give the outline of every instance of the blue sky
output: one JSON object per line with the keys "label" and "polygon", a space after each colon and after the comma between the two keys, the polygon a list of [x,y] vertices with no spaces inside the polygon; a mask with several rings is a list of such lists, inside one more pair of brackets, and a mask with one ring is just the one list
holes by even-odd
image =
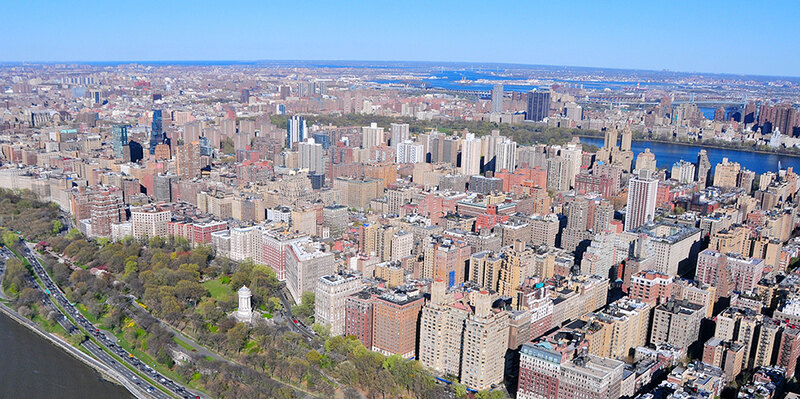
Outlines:
{"label": "blue sky", "polygon": [[327,60],[393,60],[491,62],[604,67],[795,76],[800,76],[800,25],[797,21],[799,4],[789,1],[748,2],[742,1],[456,1],[279,1],[102,1],[24,1],[3,0],[0,15],[0,61],[241,60],[290,59]]}

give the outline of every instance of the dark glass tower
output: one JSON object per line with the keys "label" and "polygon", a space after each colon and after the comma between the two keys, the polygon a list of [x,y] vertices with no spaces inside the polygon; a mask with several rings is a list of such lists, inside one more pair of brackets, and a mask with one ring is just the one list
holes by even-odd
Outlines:
{"label": "dark glass tower", "polygon": [[149,150],[151,155],[155,155],[155,147],[160,144],[164,141],[163,129],[162,112],[161,110],[153,110],[153,120],[151,129],[150,142],[150,146]]}
{"label": "dark glass tower", "polygon": [[550,104],[550,92],[546,90],[534,90],[528,94],[528,103],[526,119],[533,121],[540,121],[549,116]]}
{"label": "dark glass tower", "polygon": [[116,124],[112,126],[112,137],[113,143],[114,157],[121,160],[124,156],[124,146],[128,145],[128,140],[127,125],[122,125]]}

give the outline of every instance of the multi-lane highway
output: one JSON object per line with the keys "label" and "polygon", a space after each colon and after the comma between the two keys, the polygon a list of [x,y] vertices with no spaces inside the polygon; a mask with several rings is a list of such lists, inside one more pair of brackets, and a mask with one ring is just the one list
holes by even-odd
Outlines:
{"label": "multi-lane highway", "polygon": [[[188,390],[156,371],[108,338],[103,332],[88,321],[67,299],[65,295],[50,278],[32,252],[26,247],[24,256],[30,263],[34,272],[43,283],[44,287],[40,286],[37,281],[33,280],[34,287],[40,290],[45,294],[43,300],[45,305],[60,314],[59,322],[71,335],[82,332],[71,320],[75,321],[84,331],[92,336],[96,341],[86,340],[82,344],[94,357],[116,371],[131,383],[139,387],[150,396],[157,399],[168,399],[174,396],[187,399],[194,398],[200,399],[200,395]],[[121,359],[142,374],[147,376],[150,381],[143,381],[141,377],[116,359]],[[69,314],[69,318],[50,300],[51,296],[59,303],[60,307]],[[152,385],[157,384],[169,391],[171,396]],[[118,358],[111,356],[109,352],[115,354]],[[95,341],[100,344],[104,349],[97,345]]]}

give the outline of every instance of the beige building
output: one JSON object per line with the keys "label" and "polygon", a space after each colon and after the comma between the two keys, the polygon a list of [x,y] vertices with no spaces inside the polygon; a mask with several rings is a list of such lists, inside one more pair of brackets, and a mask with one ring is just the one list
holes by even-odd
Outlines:
{"label": "beige building", "polygon": [[491,307],[494,297],[485,291],[471,293],[473,297],[474,314],[466,320],[464,334],[464,344],[461,365],[461,376],[460,381],[469,388],[477,390],[487,390],[493,385],[503,381],[505,359],[504,355],[508,345],[508,331],[509,321],[508,314],[504,312],[495,312]]}
{"label": "beige building", "polygon": [[378,127],[376,123],[372,123],[371,126],[366,126],[362,127],[362,148],[369,149],[375,146],[380,146],[384,144],[384,127]]}
{"label": "beige building", "polygon": [[318,281],[316,289],[315,302],[315,322],[330,327],[330,336],[336,336],[344,334],[345,328],[345,319],[346,311],[345,307],[346,297],[361,290],[362,284],[360,276],[355,274],[344,274],[340,273],[321,277]]}
{"label": "beige building", "polygon": [[655,173],[657,169],[656,163],[655,154],[651,152],[649,148],[645,148],[644,152],[638,154],[635,163],[635,172],[633,173],[638,173],[639,171],[646,170],[650,171],[651,173]]}
{"label": "beige building", "polygon": [[291,227],[292,231],[306,234],[310,236],[317,236],[317,213],[315,209],[311,208],[294,208],[291,212]]}
{"label": "beige building", "polygon": [[137,239],[147,239],[153,237],[166,237],[168,234],[168,225],[171,220],[171,212],[168,210],[163,210],[157,207],[143,207],[131,211],[131,223],[132,235]]}
{"label": "beige building", "polygon": [[653,318],[651,338],[651,344],[655,344],[668,343],[676,347],[687,348],[699,338],[700,321],[704,316],[703,310],[701,306],[685,301],[671,300],[655,308]]}
{"label": "beige building", "polygon": [[490,307],[496,296],[490,295],[488,291],[470,292],[468,298],[460,292],[446,292],[446,283],[441,280],[435,280],[431,287],[431,301],[423,307],[420,325],[420,360],[422,364],[443,375],[448,374],[458,376],[461,382],[470,389],[480,390],[487,389],[503,380],[504,358],[508,343],[509,318],[507,313],[495,311]]}
{"label": "beige building", "polygon": [[334,273],[334,256],[332,252],[325,251],[322,244],[313,242],[294,242],[289,245],[286,255],[286,285],[295,302],[300,304],[302,294],[307,291],[314,291],[320,278]]}
{"label": "beige building", "polygon": [[619,359],[629,358],[631,350],[647,344],[647,335],[650,318],[651,306],[645,303],[625,297],[617,301],[609,304],[607,308],[600,312],[598,320],[606,325],[611,331],[608,349],[604,356]]}
{"label": "beige building", "polygon": [[595,399],[608,399],[620,397],[622,376],[625,364],[621,361],[590,355],[583,355],[561,365],[558,380],[558,399],[572,399],[576,398]]}
{"label": "beige building", "polygon": [[366,179],[362,180],[339,178],[333,180],[333,189],[342,191],[343,202],[346,206],[358,209],[368,209],[371,200],[383,196],[383,192],[384,184],[382,180],[378,179]]}
{"label": "beige building", "polygon": [[235,261],[243,261],[249,259],[256,263],[261,259],[262,245],[262,233],[260,229],[254,226],[249,227],[237,228],[230,229],[230,258]]}
{"label": "beige building", "polygon": [[737,187],[737,178],[741,169],[740,163],[730,162],[727,158],[723,158],[722,162],[716,165],[714,172],[714,177],[713,182],[714,186],[722,188],[733,188]]}
{"label": "beige building", "polygon": [[550,247],[555,247],[556,236],[558,235],[559,229],[559,223],[557,215],[553,214],[548,214],[546,215],[535,215],[530,219],[529,223],[531,227],[531,231],[530,242],[534,245],[546,245]]}

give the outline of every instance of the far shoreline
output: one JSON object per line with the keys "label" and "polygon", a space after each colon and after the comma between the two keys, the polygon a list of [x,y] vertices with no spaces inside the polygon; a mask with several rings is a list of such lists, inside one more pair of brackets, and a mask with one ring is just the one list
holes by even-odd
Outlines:
{"label": "far shoreline", "polygon": [[[775,151],[768,151],[751,149],[730,147],[710,144],[706,144],[699,142],[682,142],[659,139],[632,139],[633,142],[648,142],[664,144],[670,144],[691,147],[709,148],[750,153],[755,153],[769,155],[777,155],[798,158],[800,158],[800,154],[791,152]],[[575,137],[597,139],[603,140],[603,137],[588,135],[576,134]]]}

